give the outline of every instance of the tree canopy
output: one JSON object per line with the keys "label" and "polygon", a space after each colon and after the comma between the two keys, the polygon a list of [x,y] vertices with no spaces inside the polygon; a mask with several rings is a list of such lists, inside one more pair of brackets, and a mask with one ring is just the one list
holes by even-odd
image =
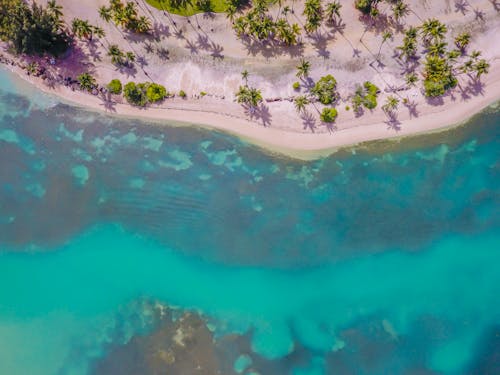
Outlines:
{"label": "tree canopy", "polygon": [[67,34],[62,21],[60,8],[55,2],[51,2],[52,6],[44,8],[34,2],[30,5],[21,0],[0,0],[0,38],[11,43],[16,53],[31,55],[42,55],[46,54],[58,56],[66,52],[70,45],[71,39]]}

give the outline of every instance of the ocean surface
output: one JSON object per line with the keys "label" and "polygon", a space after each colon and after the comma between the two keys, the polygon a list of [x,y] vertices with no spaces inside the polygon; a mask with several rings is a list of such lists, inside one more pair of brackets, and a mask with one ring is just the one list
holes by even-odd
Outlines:
{"label": "ocean surface", "polygon": [[[179,324],[188,312],[199,319],[215,348],[213,353],[220,374],[269,375],[384,374],[500,374],[500,112],[492,106],[465,125],[439,134],[420,136],[397,142],[382,141],[344,150],[317,161],[299,161],[265,151],[225,134],[194,128],[166,126],[92,113],[57,101],[0,69],[0,375],[119,375],[140,373],[118,364],[133,350],[132,358],[147,357],[159,348],[138,343],[152,338],[163,327],[157,311],[169,310],[168,325]],[[141,374],[213,374],[202,360],[197,370],[160,370],[183,362],[187,365],[200,358],[162,354],[164,362],[141,369]],[[163,340],[167,351],[187,347],[178,328],[173,341]]]}

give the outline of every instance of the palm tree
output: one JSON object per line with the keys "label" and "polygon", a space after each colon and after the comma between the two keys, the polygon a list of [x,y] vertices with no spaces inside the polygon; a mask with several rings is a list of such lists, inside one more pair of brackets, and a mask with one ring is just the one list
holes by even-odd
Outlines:
{"label": "palm tree", "polygon": [[309,104],[309,100],[306,96],[302,95],[300,96],[299,96],[294,99],[294,104],[295,108],[298,113],[304,113],[307,105]]}
{"label": "palm tree", "polygon": [[95,87],[96,83],[96,81],[94,77],[88,73],[83,73],[78,76],[77,79],[79,83],[81,88],[85,90],[90,92]]}
{"label": "palm tree", "polygon": [[473,67],[473,69],[476,73],[476,78],[478,79],[482,76],[480,75],[486,74],[489,72],[490,64],[483,59],[480,59]]}
{"label": "palm tree", "polygon": [[58,5],[56,1],[57,0],[49,0],[47,4],[47,9],[49,13],[53,19],[54,22],[56,27],[58,28],[62,26],[63,22],[61,19],[63,15],[62,8],[62,6]]}
{"label": "palm tree", "polygon": [[321,22],[323,19],[323,9],[320,0],[306,0],[303,13],[306,17],[306,22],[305,29],[309,34],[317,30],[321,24]]}
{"label": "palm tree", "polygon": [[454,39],[455,44],[460,51],[464,52],[467,46],[469,45],[471,36],[469,33],[465,32],[464,32],[460,34]]}
{"label": "palm tree", "polygon": [[229,20],[233,23],[235,17],[237,12],[238,11],[236,6],[233,4],[229,4],[226,9],[226,15]]}
{"label": "palm tree", "polygon": [[383,111],[387,113],[393,113],[397,108],[399,104],[399,99],[391,95],[386,98],[386,102],[385,103],[382,107]]}
{"label": "palm tree", "polygon": [[244,70],[241,74],[242,78],[245,82],[245,86],[248,86],[248,82],[249,72],[246,70]]}
{"label": "palm tree", "polygon": [[108,50],[108,54],[111,58],[112,63],[116,65],[123,65],[125,56],[124,54],[116,44],[110,45],[110,46]]}
{"label": "palm tree", "polygon": [[446,50],[447,43],[445,42],[435,42],[428,47],[428,53],[435,56],[441,56],[445,54]]}
{"label": "palm tree", "polygon": [[392,9],[394,17],[397,22],[399,22],[401,18],[405,17],[409,12],[409,9],[407,4],[402,0],[398,0],[393,6]]}
{"label": "palm tree", "polygon": [[411,86],[415,86],[418,81],[418,76],[414,73],[410,73],[405,76],[406,84],[411,87]]}
{"label": "palm tree", "polygon": [[447,31],[447,27],[438,20],[434,18],[426,20],[422,25],[421,28],[422,35],[426,44],[429,44],[432,38],[435,42],[443,39]]}
{"label": "palm tree", "polygon": [[101,6],[99,9],[99,15],[105,22],[109,22],[112,18],[112,12],[111,8],[108,8],[104,6]]}
{"label": "palm tree", "polygon": [[296,76],[301,79],[302,79],[308,76],[310,69],[311,65],[310,62],[306,61],[305,59],[301,59],[301,60],[298,66],[296,67],[297,71]]}
{"label": "palm tree", "polygon": [[340,10],[342,7],[341,3],[337,0],[331,2],[326,5],[325,14],[327,22],[331,24],[335,24],[337,20],[337,18],[341,19]]}
{"label": "palm tree", "polygon": [[99,38],[104,38],[105,36],[104,28],[103,30],[101,27],[96,26],[94,27],[93,28],[93,34]]}
{"label": "palm tree", "polygon": [[476,60],[481,56],[481,52],[477,50],[476,50],[472,51],[472,52],[470,56],[472,59]]}
{"label": "palm tree", "polygon": [[136,61],[136,57],[134,53],[129,51],[127,52],[126,52],[125,56],[126,62],[125,60],[125,65],[129,66],[127,67],[132,67],[134,62]]}
{"label": "palm tree", "polygon": [[387,40],[392,39],[393,35],[391,31],[387,30],[382,35],[382,41],[379,47],[378,53],[377,56],[377,60],[379,59],[381,51],[383,45]]}
{"label": "palm tree", "polygon": [[261,103],[263,99],[262,96],[261,91],[255,88],[250,88],[249,102],[250,106],[255,108],[256,107]]}
{"label": "palm tree", "polygon": [[151,29],[151,23],[150,19],[144,16],[140,16],[135,25],[135,31],[141,33],[148,33]]}
{"label": "palm tree", "polygon": [[80,38],[84,38],[90,40],[92,40],[93,34],[93,28],[87,20],[83,20],[76,18],[72,20],[72,31],[75,35],[76,37]]}

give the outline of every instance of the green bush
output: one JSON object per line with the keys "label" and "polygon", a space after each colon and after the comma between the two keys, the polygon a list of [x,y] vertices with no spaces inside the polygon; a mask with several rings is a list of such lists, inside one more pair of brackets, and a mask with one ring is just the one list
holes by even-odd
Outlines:
{"label": "green bush", "polygon": [[430,97],[435,97],[439,96],[444,95],[445,91],[445,87],[443,83],[438,81],[438,82],[430,80],[425,80],[424,83],[425,96]]}
{"label": "green bush", "polygon": [[185,98],[187,97],[186,93],[182,90],[179,91],[179,95],[181,98]]}
{"label": "green bush", "polygon": [[118,94],[118,95],[122,93],[122,85],[121,81],[117,79],[112,79],[107,86],[108,89],[110,93],[114,94]]}
{"label": "green bush", "polygon": [[146,93],[147,87],[148,85],[143,83],[137,84],[133,82],[128,82],[124,87],[124,96],[129,103],[133,105],[140,106],[144,106],[147,104],[148,100]]}
{"label": "green bush", "polygon": [[345,108],[346,111],[349,111],[350,110],[350,106],[348,105],[346,105]]}
{"label": "green bush", "polygon": [[207,93],[203,91],[201,91],[200,94],[201,97],[203,97],[207,95]]}
{"label": "green bush", "polygon": [[364,82],[362,87],[358,86],[353,97],[351,101],[355,112],[361,111],[361,105],[368,109],[373,109],[377,107],[377,96],[380,91],[378,87],[372,83],[368,81]]}
{"label": "green bush", "polygon": [[154,83],[152,83],[147,86],[146,93],[147,98],[149,102],[154,103],[162,100],[166,97],[167,93],[165,87],[162,85]]}
{"label": "green bush", "polygon": [[317,96],[318,100],[323,104],[327,105],[332,103],[337,97],[336,88],[336,82],[335,78],[331,75],[326,75],[319,80],[314,86],[311,90],[311,94],[312,93]]}
{"label": "green bush", "polygon": [[300,83],[298,82],[294,82],[292,86],[294,90],[299,90],[300,87]]}
{"label": "green bush", "polygon": [[330,108],[326,107],[328,108],[324,108],[321,113],[320,116],[321,121],[327,123],[332,123],[335,121],[338,114],[337,110],[334,108]]}
{"label": "green bush", "polygon": [[377,107],[377,96],[372,94],[368,94],[364,97],[363,104],[366,108],[371,110]]}
{"label": "green bush", "polygon": [[366,81],[363,85],[368,94],[375,95],[377,95],[380,91],[378,87],[372,83],[368,81]]}

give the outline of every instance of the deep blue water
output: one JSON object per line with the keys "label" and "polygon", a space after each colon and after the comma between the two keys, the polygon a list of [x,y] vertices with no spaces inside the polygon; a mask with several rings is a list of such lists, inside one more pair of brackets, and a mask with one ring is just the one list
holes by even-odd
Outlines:
{"label": "deep blue water", "polygon": [[[152,298],[164,304],[201,312],[211,323],[218,339],[234,332],[250,336],[251,352],[242,354],[274,363],[272,372],[241,360],[235,366],[266,374],[499,374],[500,294],[500,162],[500,113],[491,107],[468,124],[437,135],[416,137],[398,142],[378,142],[338,152],[327,158],[306,162],[275,155],[221,133],[114,118],[77,109],[41,94],[0,70],[0,275],[0,374],[92,374],[93,363],[106,354],[107,348],[127,342],[133,335],[149,328],[147,317],[133,324],[123,310],[141,298]],[[129,322],[127,331],[118,338],[109,335],[110,327]],[[300,350],[307,358],[296,365],[291,358]]]}

